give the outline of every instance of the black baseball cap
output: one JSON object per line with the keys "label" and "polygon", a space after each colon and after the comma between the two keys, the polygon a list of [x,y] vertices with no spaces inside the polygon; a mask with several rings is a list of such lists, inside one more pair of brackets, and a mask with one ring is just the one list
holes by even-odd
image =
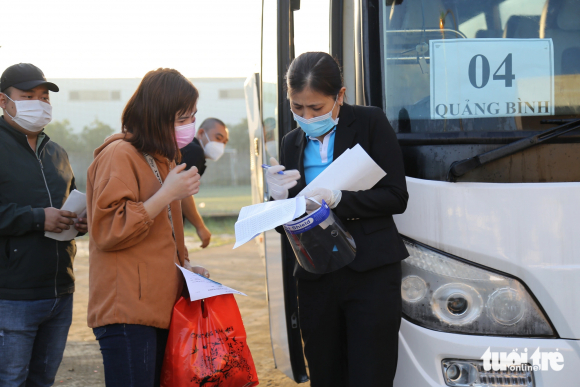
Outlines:
{"label": "black baseball cap", "polygon": [[59,90],[58,86],[53,83],[47,81],[42,71],[37,67],[29,63],[20,63],[8,67],[2,74],[0,78],[0,92],[3,92],[10,87],[14,87],[20,90],[30,90],[40,85],[46,85],[49,91],[58,92]]}

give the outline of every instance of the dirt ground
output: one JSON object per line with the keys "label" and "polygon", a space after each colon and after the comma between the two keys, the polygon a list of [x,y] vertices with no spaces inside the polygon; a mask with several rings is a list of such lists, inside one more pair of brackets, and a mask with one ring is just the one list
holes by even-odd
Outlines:
{"label": "dirt ground", "polygon": [[[233,251],[231,244],[201,250],[195,249],[189,253],[193,263],[205,266],[210,271],[212,279],[245,293],[248,297],[236,296],[244,322],[248,338],[248,344],[251,350],[258,374],[260,386],[275,387],[290,387],[298,385],[274,367],[269,332],[264,266],[253,243],[249,243]],[[55,381],[55,386],[84,387],[105,387],[102,360],[98,345],[91,330],[86,326],[86,316],[88,297],[88,240],[77,241],[78,251],[75,261],[76,289],[74,300],[73,322],[69,333],[67,345],[62,362]],[[194,247],[193,240],[189,240],[188,246]],[[309,387],[309,382],[300,386]]]}

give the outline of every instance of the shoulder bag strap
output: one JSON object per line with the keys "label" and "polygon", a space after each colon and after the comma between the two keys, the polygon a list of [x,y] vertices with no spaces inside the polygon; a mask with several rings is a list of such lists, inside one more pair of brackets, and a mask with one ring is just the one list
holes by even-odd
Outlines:
{"label": "shoulder bag strap", "polygon": [[[163,185],[163,181],[158,170],[155,160],[153,157],[145,153],[143,153],[146,159],[154,174],[157,178],[161,185]],[[167,208],[168,208],[168,215],[172,229],[172,234],[175,241],[175,232],[173,224],[172,215],[170,204],[169,204]]]}

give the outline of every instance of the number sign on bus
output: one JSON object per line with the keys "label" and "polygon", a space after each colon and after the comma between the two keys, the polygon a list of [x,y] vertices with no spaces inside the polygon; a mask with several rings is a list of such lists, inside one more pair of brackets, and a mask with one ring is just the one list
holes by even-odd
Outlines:
{"label": "number sign on bus", "polygon": [[448,40],[430,40],[430,85],[431,97],[430,114],[432,119],[450,119],[550,115],[554,115],[554,68],[552,39],[448,39]]}

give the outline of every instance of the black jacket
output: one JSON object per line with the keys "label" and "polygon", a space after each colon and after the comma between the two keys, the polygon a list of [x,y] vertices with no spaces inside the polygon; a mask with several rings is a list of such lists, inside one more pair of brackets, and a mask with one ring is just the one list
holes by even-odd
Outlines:
{"label": "black jacket", "polygon": [[[343,191],[341,200],[334,211],[355,240],[357,251],[355,260],[348,266],[354,270],[362,272],[390,263],[394,263],[408,257],[408,253],[395,225],[392,215],[403,213],[406,209],[408,197],[402,153],[394,131],[383,111],[375,107],[352,106],[346,104],[341,107],[335,136],[333,160],[337,159],[345,150],[359,144],[387,174],[370,190],[357,192]],[[301,129],[297,128],[286,135],[282,140],[280,154],[280,163],[288,169],[299,169],[301,177],[297,185],[289,190],[289,197],[295,197],[306,185],[304,174],[303,156],[307,138]],[[300,278],[315,278],[319,276],[305,271],[296,263],[294,274]]]}
{"label": "black jacket", "polygon": [[74,292],[73,258],[76,252],[75,241],[60,242],[44,237],[45,208],[50,207],[61,208],[70,193],[75,187],[74,176],[66,153],[63,148],[53,142],[46,136],[40,145],[38,158],[30,146],[25,135],[10,126],[2,117],[0,121],[0,299],[21,300],[48,299]]}
{"label": "black jacket", "polygon": [[206,163],[205,154],[203,149],[198,139],[194,137],[193,141],[181,149],[182,158],[181,162],[186,164],[186,170],[189,170],[192,166],[196,166],[198,168],[198,172],[201,177],[204,173],[206,168]]}

